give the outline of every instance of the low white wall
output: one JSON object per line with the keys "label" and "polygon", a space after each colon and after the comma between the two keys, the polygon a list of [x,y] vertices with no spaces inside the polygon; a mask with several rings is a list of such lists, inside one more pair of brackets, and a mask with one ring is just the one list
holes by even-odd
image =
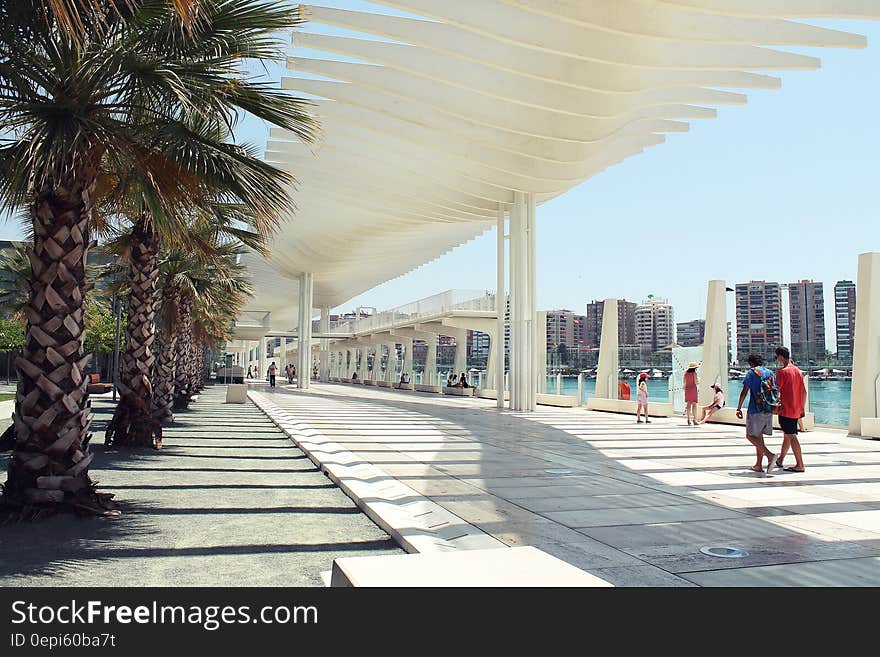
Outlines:
{"label": "low white wall", "polygon": [[474,396],[474,388],[443,387],[442,391],[444,395],[459,396],[471,397]]}
{"label": "low white wall", "polygon": [[[477,389],[475,392],[475,396],[480,398],[493,399],[497,400],[497,390],[484,388],[485,389]],[[509,391],[504,391],[504,399],[509,401]]]}
{"label": "low white wall", "polygon": [[[872,418],[862,417],[860,422],[861,426],[861,434],[863,437],[880,438],[880,418]],[[2,404],[0,404],[0,408],[2,408]],[[6,403],[13,403],[11,402],[3,402]]]}
{"label": "low white wall", "polygon": [[[709,421],[709,423],[729,424],[733,425],[746,426],[747,413],[745,407],[743,410],[743,419],[736,418],[735,407],[726,406],[715,413]],[[813,413],[807,413],[803,419],[804,427],[808,429],[814,428],[815,424],[815,417]],[[780,429],[778,417],[774,415],[773,420],[774,428]],[[702,412],[699,408],[698,414]]]}
{"label": "low white wall", "polygon": [[577,407],[577,398],[574,396],[550,394],[544,394],[538,393],[536,397],[537,404],[561,407]]}
{"label": "low white wall", "polygon": [[[611,412],[636,415],[637,410],[637,401],[633,400],[603,399],[601,398],[589,398],[587,404],[587,408],[591,410]],[[648,407],[649,415],[655,417],[670,417],[674,415],[674,411],[672,403],[664,402],[649,402]]]}
{"label": "low white wall", "polygon": [[424,392],[434,393],[438,394],[441,393],[442,389],[440,386],[424,384],[414,384],[415,391]]}

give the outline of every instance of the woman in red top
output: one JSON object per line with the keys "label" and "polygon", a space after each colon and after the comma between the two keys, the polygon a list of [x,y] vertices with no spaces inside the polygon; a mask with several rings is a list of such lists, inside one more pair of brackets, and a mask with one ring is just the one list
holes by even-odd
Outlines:
{"label": "woman in red top", "polygon": [[698,364],[694,362],[690,362],[686,371],[683,376],[683,385],[685,401],[685,412],[687,419],[688,426],[695,426],[699,423],[696,417],[698,400],[698,389],[699,379],[697,375]]}

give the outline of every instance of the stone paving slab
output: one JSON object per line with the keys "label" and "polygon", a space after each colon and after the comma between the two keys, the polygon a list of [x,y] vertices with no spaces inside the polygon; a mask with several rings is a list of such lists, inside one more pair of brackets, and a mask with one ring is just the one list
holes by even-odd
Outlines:
{"label": "stone paving slab", "polygon": [[[755,456],[740,427],[717,425],[688,428],[681,417],[657,419],[650,425],[637,425],[628,417],[576,409],[543,409],[531,414],[497,410],[493,400],[429,397],[388,390],[318,383],[307,393],[281,388],[270,394],[275,405],[333,440],[339,446],[507,545],[533,545],[618,585],[729,585],[740,571],[747,586],[756,584],[755,571],[880,557],[880,443],[847,437],[843,431],[820,429],[802,435],[808,472],[759,474],[747,471]],[[709,545],[741,547],[751,552],[746,561],[703,556],[698,549]],[[778,451],[781,434],[768,439],[770,450]],[[852,580],[880,584],[870,577]],[[833,569],[821,584],[832,583]],[[706,574],[723,573],[717,580]]]}
{"label": "stone paving slab", "polygon": [[107,400],[94,400],[93,449],[97,455],[90,473],[104,491],[115,493],[124,513],[119,519],[52,518],[36,523],[9,525],[0,528],[0,586],[322,586],[321,571],[328,571],[335,557],[402,553],[390,536],[375,525],[253,405],[225,405],[223,387],[209,387],[189,411],[177,414],[178,424],[166,430],[162,452],[107,450],[99,443],[113,407]]}

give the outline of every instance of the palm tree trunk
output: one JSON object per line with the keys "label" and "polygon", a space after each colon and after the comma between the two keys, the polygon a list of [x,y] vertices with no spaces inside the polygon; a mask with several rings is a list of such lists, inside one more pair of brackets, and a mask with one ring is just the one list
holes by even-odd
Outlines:
{"label": "palm tree trunk", "polygon": [[175,386],[173,408],[179,410],[188,408],[192,392],[189,363],[192,346],[192,298],[187,295],[181,298],[179,304],[179,332],[175,348],[176,358]]}
{"label": "palm tree trunk", "polygon": [[88,378],[85,372],[92,356],[84,353],[84,297],[88,289],[85,278],[85,264],[90,241],[91,196],[96,178],[96,168],[86,163],[61,180],[49,178],[37,188],[31,213],[34,236],[33,248],[28,250],[32,273],[27,311],[28,325],[23,356],[15,359],[19,378],[13,419],[16,439],[2,496],[3,507],[19,515],[31,517],[58,510],[71,510],[81,513],[107,513],[113,508],[112,495],[97,492],[87,472],[94,455],[89,450],[90,407],[87,391]]}
{"label": "palm tree trunk", "polygon": [[133,227],[129,271],[130,298],[126,331],[126,341],[119,385],[121,397],[105,433],[105,444],[132,447],[161,447],[162,433],[161,424],[152,418],[153,389],[152,384],[152,374],[155,358],[152,349],[155,338],[155,315],[154,306],[158,273],[159,239],[149,224],[149,218],[145,213]]}
{"label": "palm tree trunk", "polygon": [[174,422],[173,414],[175,363],[174,357],[175,353],[176,337],[173,332],[164,330],[159,333],[158,350],[158,358],[154,375],[153,417],[165,427]]}

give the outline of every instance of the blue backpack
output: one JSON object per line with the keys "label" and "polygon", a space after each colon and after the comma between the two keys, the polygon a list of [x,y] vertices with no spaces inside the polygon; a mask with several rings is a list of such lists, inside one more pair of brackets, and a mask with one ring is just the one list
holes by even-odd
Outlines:
{"label": "blue backpack", "polygon": [[776,413],[781,403],[781,396],[776,381],[775,375],[773,371],[764,367],[756,367],[752,369],[761,378],[761,393],[755,398],[755,404],[760,412],[772,413]]}

